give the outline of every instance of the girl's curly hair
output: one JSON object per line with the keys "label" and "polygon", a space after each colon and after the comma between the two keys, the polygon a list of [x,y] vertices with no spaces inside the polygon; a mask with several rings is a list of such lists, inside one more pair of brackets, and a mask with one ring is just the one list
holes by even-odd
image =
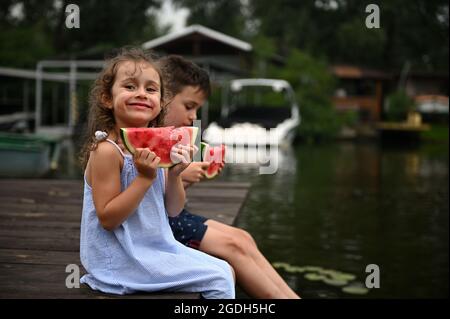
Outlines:
{"label": "girl's curly hair", "polygon": [[105,105],[105,101],[112,101],[112,89],[119,66],[124,62],[131,61],[136,64],[144,62],[148,64],[158,73],[160,81],[161,101],[160,99],[161,111],[153,121],[149,123],[149,127],[162,126],[165,112],[165,94],[163,78],[159,65],[155,62],[157,58],[154,54],[136,47],[125,47],[120,49],[110,57],[106,59],[105,65],[93,84],[89,96],[89,100],[88,121],[84,136],[84,142],[80,152],[79,160],[83,169],[85,169],[88,161],[90,152],[96,148],[97,144],[94,135],[97,130],[101,131],[110,132],[114,131],[115,127],[115,121],[113,111]]}

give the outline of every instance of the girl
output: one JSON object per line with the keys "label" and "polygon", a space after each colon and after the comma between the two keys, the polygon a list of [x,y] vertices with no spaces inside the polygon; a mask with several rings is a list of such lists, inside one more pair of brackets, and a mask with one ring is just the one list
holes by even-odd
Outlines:
{"label": "girl", "polygon": [[[244,230],[229,226],[219,222],[195,215],[184,210],[177,216],[169,219],[175,238],[184,244],[225,260],[229,262],[234,268],[238,282],[247,294],[255,298],[299,298],[278,274],[258,249],[254,240],[250,234]],[[210,95],[210,84],[208,74],[201,68],[179,56],[170,56],[159,59],[168,95],[171,97],[163,124],[169,126],[189,126],[196,118],[196,112]],[[193,162],[181,175],[185,186],[198,182],[205,177],[204,173],[210,164],[199,162]]]}
{"label": "girl", "polygon": [[122,49],[118,55],[108,61],[94,84],[90,98],[87,139],[82,152],[85,177],[83,208],[81,226],[80,251],[81,261],[88,273],[80,279],[93,289],[116,294],[126,294],[141,291],[160,291],[199,292],[206,298],[234,298],[234,281],[231,267],[225,262],[189,248],[176,241],[168,223],[168,216],[176,216],[184,207],[185,195],[180,175],[188,165],[191,150],[185,147],[174,148],[173,153],[181,162],[166,172],[157,166],[160,159],[147,149],[138,149],[134,156],[124,153],[117,144],[121,142],[118,132],[121,127],[149,127],[161,124],[164,92],[160,71],[150,56],[140,49]]}

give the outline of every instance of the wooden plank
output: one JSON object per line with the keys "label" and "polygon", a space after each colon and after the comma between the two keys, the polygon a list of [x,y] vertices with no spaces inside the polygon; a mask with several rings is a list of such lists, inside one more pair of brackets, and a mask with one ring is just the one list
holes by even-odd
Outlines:
{"label": "wooden plank", "polygon": [[10,249],[0,248],[0,263],[8,263],[12,264],[16,263],[23,264],[30,264],[53,265],[63,265],[74,264],[81,265],[79,251],[70,252],[62,251],[38,250],[16,249]]}
{"label": "wooden plank", "polygon": [[0,248],[17,249],[45,250],[62,251],[79,251],[79,247],[80,245],[79,240],[75,239],[59,238],[59,239],[42,237],[38,238],[32,238],[10,237],[0,236]]}
{"label": "wooden plank", "polygon": [[251,184],[252,183],[238,182],[225,182],[209,181],[205,181],[194,185],[193,187],[196,188],[200,188],[198,189],[205,188],[226,189],[235,189],[239,188],[246,189],[250,188]]}
{"label": "wooden plank", "polygon": [[218,192],[218,191],[212,188],[205,188],[201,189],[197,188],[189,188],[187,191],[187,195],[189,199],[192,196],[207,197],[226,198],[230,198],[242,199],[246,197],[246,195],[247,191],[243,189],[229,189]]}
{"label": "wooden plank", "polygon": [[74,180],[42,179],[0,179],[0,188],[3,186],[9,187],[13,187],[15,186],[19,188],[41,188],[45,186],[49,187],[50,186],[56,188],[60,187],[65,188],[70,187],[77,188],[83,185],[83,181],[79,180]]}
{"label": "wooden plank", "polygon": [[60,229],[65,229],[73,231],[80,231],[80,221],[76,221],[72,222],[68,221],[56,221],[52,220],[48,221],[39,220],[33,219],[35,220],[27,220],[23,219],[19,220],[15,219],[2,219],[0,216],[0,229]]}
{"label": "wooden plank", "polygon": [[79,231],[72,231],[57,229],[50,229],[52,230],[47,229],[41,230],[35,229],[31,230],[29,229],[25,230],[21,229],[0,229],[0,237],[26,238],[34,238],[43,237],[57,239],[74,239],[79,240],[80,235]]}
{"label": "wooden plank", "polygon": [[80,210],[82,205],[81,201],[77,204],[67,203],[63,204],[63,203],[59,204],[51,203],[53,204],[43,203],[37,203],[33,204],[28,202],[15,202],[4,200],[0,196],[0,212],[5,212],[12,211],[16,212],[18,211],[33,212],[42,211],[49,212],[54,214],[56,213],[70,211],[70,212],[75,211],[81,214]]}
{"label": "wooden plank", "polygon": [[200,293],[177,293],[167,292],[153,293],[143,292],[127,295],[119,295],[107,294],[92,290],[87,286],[82,284],[79,288],[72,288],[69,293],[67,288],[63,289],[59,288],[55,289],[53,284],[45,284],[33,285],[33,283],[28,283],[22,285],[20,290],[18,290],[13,287],[5,287],[5,289],[0,292],[0,298],[3,299],[159,299],[200,299]]}
{"label": "wooden plank", "polygon": [[[68,180],[46,179],[0,179],[0,190],[4,186],[7,188],[13,187],[15,186],[20,189],[27,188],[42,189],[44,186],[47,187],[67,189],[73,189],[78,188],[82,189],[83,185],[83,180]],[[236,187],[249,188],[251,185],[251,183],[243,182],[222,182],[215,180],[211,180],[209,181],[205,181],[194,186],[196,188],[208,188],[212,187],[217,188],[238,188]]]}
{"label": "wooden plank", "polygon": [[28,221],[32,220],[53,221],[60,221],[79,222],[80,224],[81,219],[81,215],[71,214],[63,214],[65,213],[57,214],[52,214],[49,212],[0,212],[0,220],[6,219],[7,220],[16,220],[19,222],[22,220],[28,220]]}
{"label": "wooden plank", "polygon": [[241,204],[219,203],[207,202],[209,203],[202,202],[201,204],[197,202],[192,203],[188,203],[186,209],[190,212],[194,214],[199,215],[230,225],[234,222],[236,215],[235,211],[239,211]]}
{"label": "wooden plank", "polygon": [[1,285],[0,294],[0,298],[105,298],[109,299],[122,298],[141,298],[146,299],[179,298],[188,299],[193,298],[198,299],[200,296],[196,293],[141,293],[132,295],[122,296],[101,293],[92,290],[85,285],[81,285],[80,288],[67,288],[65,283],[67,274],[65,271],[66,265],[47,265],[25,264],[18,264],[0,263],[0,279]]}
{"label": "wooden plank", "polygon": [[[8,180],[0,180],[0,298],[194,298],[200,298],[198,293],[141,293],[129,296],[118,296],[92,291],[89,287],[83,286],[79,289],[69,289],[65,287],[65,267],[69,264],[81,265],[79,258],[79,242],[83,189],[83,181],[51,180],[31,180],[12,179]],[[229,224],[233,223],[247,195],[250,183],[229,183],[210,181],[190,187],[187,192],[188,198],[187,209],[193,213],[202,215]]]}

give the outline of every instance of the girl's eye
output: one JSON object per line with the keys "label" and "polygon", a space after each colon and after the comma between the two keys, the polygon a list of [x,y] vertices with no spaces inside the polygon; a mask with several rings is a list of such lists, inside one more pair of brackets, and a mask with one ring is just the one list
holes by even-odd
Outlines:
{"label": "girl's eye", "polygon": [[124,87],[127,89],[131,90],[135,88],[134,85],[125,85]]}
{"label": "girl's eye", "polygon": [[151,92],[157,92],[158,90],[156,88],[150,87],[146,89],[148,90],[146,91]]}

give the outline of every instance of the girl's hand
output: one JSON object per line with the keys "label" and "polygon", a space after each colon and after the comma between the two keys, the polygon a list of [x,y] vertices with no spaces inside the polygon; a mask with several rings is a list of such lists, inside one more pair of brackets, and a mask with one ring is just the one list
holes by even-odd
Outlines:
{"label": "girl's hand", "polygon": [[181,175],[183,182],[189,183],[190,184],[200,182],[204,177],[205,179],[205,172],[208,168],[210,164],[207,162],[192,162],[189,167],[183,171]]}
{"label": "girl's hand", "polygon": [[160,159],[155,153],[146,148],[137,148],[134,154],[133,159],[139,175],[147,179],[154,180],[157,175],[157,169]]}
{"label": "girl's hand", "polygon": [[171,154],[171,158],[173,162],[177,162],[179,163],[171,167],[168,171],[169,175],[178,176],[191,164],[191,160],[193,156],[198,150],[198,149],[195,145],[191,146],[185,145],[179,144],[181,145],[176,145],[172,147]]}

